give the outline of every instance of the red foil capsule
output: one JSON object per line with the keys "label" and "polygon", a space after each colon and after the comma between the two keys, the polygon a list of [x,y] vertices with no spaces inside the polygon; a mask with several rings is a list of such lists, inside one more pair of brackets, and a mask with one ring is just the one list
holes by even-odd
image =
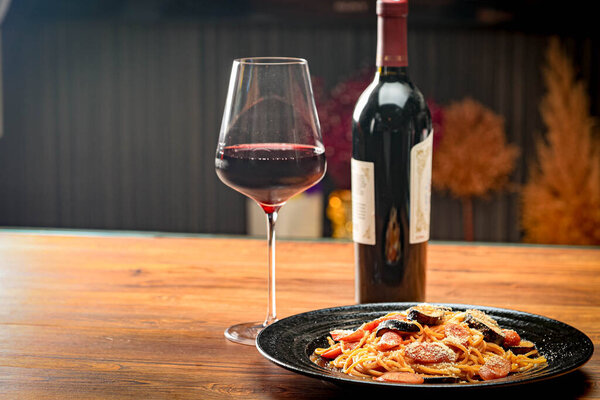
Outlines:
{"label": "red foil capsule", "polygon": [[378,18],[378,41],[376,63],[378,67],[386,66],[393,67],[404,67],[408,66],[407,46],[407,28],[406,21],[408,13],[408,0],[378,0],[376,7],[376,11]]}

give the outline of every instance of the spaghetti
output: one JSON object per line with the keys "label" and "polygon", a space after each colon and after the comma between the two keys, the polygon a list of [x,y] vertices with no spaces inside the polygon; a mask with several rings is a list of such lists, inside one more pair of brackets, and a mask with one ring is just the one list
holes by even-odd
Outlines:
{"label": "spaghetti", "polygon": [[330,346],[315,349],[312,359],[321,365],[354,376],[389,382],[410,383],[437,382],[473,382],[503,378],[512,373],[520,373],[546,365],[546,358],[539,354],[533,343],[522,339],[515,330],[501,329],[495,320],[479,310],[453,311],[449,308],[423,304],[402,311],[389,313],[377,319],[365,323],[355,330],[333,330],[327,339]]}

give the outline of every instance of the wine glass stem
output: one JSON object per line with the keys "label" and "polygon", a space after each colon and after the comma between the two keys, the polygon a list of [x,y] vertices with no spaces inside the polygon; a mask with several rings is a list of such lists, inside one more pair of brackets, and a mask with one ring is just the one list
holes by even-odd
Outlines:
{"label": "wine glass stem", "polygon": [[266,327],[277,320],[276,309],[276,288],[275,269],[276,265],[275,254],[276,254],[275,247],[275,226],[278,213],[278,208],[272,212],[266,213],[267,219],[267,229],[269,265],[268,287],[269,288],[267,316],[263,324]]}

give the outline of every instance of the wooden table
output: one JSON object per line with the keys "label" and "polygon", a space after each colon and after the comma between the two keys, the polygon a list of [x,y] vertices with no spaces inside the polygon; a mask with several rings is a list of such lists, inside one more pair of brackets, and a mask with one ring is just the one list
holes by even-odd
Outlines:
{"label": "wooden table", "polygon": [[[289,372],[265,360],[254,347],[230,343],[222,333],[229,324],[263,319],[266,312],[266,242],[260,239],[160,236],[121,233],[24,232],[0,231],[0,398],[5,399],[189,399],[349,399],[359,392]],[[591,337],[597,350],[591,360],[580,370],[546,382],[507,389],[465,392],[460,397],[517,399],[600,398],[600,321],[600,249],[583,248],[432,243],[429,247],[427,301],[477,304],[510,308],[544,315],[571,324]],[[353,254],[351,242],[284,242],[278,243],[278,314],[279,318],[314,309],[353,303]]]}

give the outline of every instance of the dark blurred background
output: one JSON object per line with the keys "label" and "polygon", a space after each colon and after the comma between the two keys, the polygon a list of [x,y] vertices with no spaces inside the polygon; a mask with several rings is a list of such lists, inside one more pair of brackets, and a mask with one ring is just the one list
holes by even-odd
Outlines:
{"label": "dark blurred background", "polygon": [[[245,198],[218,181],[213,161],[232,60],[239,57],[279,55],[307,58],[313,77],[318,78],[326,90],[372,66],[375,57],[376,35],[375,1],[354,0],[240,0],[218,1],[168,0],[12,0],[1,28],[2,54],[3,135],[0,139],[0,226],[111,229],[243,234],[247,232]],[[544,130],[538,108],[544,89],[541,69],[549,37],[559,36],[588,86],[592,115],[600,115],[600,56],[598,31],[592,10],[583,0],[557,3],[539,0],[510,1],[414,0],[410,3],[409,28],[410,76],[427,98],[443,105],[470,95],[505,118],[507,139],[522,151],[510,180],[518,184],[526,182],[530,164],[535,160],[535,142]],[[475,240],[514,242],[521,241],[519,193],[507,191],[474,201]],[[447,194],[433,192],[431,237],[440,240],[462,240],[460,202]],[[321,185],[325,195],[336,187],[327,177]],[[332,232],[323,210],[323,236]]]}

